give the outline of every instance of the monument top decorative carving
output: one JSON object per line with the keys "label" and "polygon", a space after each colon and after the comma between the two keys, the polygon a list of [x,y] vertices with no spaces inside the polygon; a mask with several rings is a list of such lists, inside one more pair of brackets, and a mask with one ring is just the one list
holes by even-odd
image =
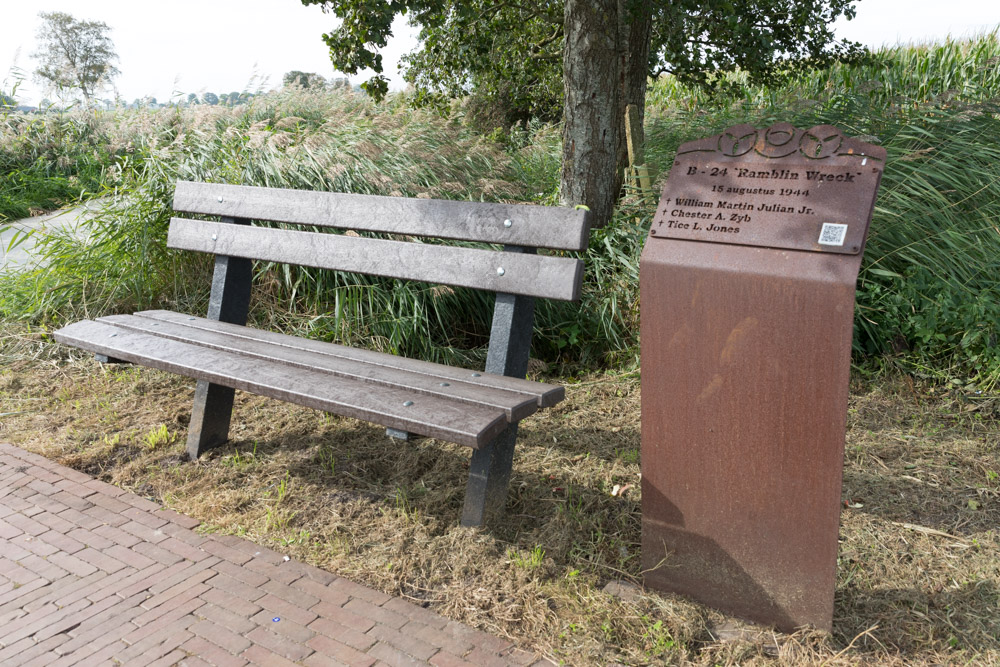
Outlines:
{"label": "monument top decorative carving", "polygon": [[678,149],[678,158],[700,154],[707,158],[732,158],[747,161],[770,159],[789,159],[796,158],[806,161],[832,160],[840,163],[849,164],[866,158],[883,162],[886,158],[885,148],[845,136],[836,126],[820,125],[804,130],[796,128],[789,123],[779,123],[767,128],[756,128],[748,124],[742,124],[730,127],[718,135],[685,143]]}

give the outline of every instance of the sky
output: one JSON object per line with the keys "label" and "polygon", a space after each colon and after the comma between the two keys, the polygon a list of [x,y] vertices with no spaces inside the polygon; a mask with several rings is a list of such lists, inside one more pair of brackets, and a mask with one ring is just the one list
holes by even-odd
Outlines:
{"label": "sky", "polygon": [[[174,0],[158,3],[115,0],[0,0],[0,91],[10,92],[20,71],[24,77],[15,96],[23,103],[36,104],[46,93],[31,78],[40,12],[63,11],[81,19],[107,22],[119,56],[120,76],[114,81],[119,95],[127,102],[149,96],[163,102],[193,93],[253,90],[279,87],[283,73],[293,70],[315,72],[326,77],[344,76],[334,71],[321,35],[335,28],[338,21],[315,6],[303,6],[299,0]],[[949,36],[970,36],[1000,26],[1000,0],[859,0],[855,20],[835,23],[836,35],[874,47],[939,40]],[[398,19],[394,26],[394,38],[383,52],[385,71],[394,90],[405,86],[397,70],[398,58],[415,47],[416,30]],[[362,73],[351,78],[353,84],[365,80],[371,73]]]}

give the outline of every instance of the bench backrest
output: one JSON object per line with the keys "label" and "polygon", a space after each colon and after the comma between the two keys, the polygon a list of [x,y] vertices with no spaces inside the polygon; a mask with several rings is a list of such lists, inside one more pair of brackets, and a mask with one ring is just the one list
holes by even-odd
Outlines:
{"label": "bench backrest", "polygon": [[[225,256],[270,261],[489,290],[499,293],[567,300],[578,300],[584,267],[581,259],[535,254],[532,249],[585,250],[589,232],[589,212],[571,208],[404,198],[185,182],[179,182],[175,192],[174,209],[180,212],[217,216],[232,222],[214,222],[177,218],[171,220],[167,246]],[[503,245],[516,252],[277,228],[233,224],[250,220],[443,239]]]}

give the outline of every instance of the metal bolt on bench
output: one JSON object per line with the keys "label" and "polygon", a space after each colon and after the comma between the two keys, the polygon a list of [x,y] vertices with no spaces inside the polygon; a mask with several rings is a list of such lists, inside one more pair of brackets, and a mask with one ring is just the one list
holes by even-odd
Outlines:
{"label": "metal bolt on bench", "polygon": [[[58,341],[93,352],[100,361],[129,362],[165,370],[197,379],[187,444],[192,459],[228,440],[235,388],[382,425],[395,438],[431,437],[469,446],[473,451],[462,524],[476,526],[502,510],[506,497],[519,421],[541,408],[549,407],[564,399],[564,387],[525,380],[530,349],[535,298],[578,300],[582,280],[583,260],[536,253],[536,248],[577,251],[587,248],[589,212],[567,208],[416,199],[184,182],[176,186],[174,208],[178,212],[220,217],[220,222],[172,218],[167,247],[216,254],[211,296],[206,319],[167,311],[149,311],[76,322],[54,333]],[[496,291],[496,300],[485,373],[247,328],[253,259]],[[501,250],[254,226],[250,220],[501,245]]]}

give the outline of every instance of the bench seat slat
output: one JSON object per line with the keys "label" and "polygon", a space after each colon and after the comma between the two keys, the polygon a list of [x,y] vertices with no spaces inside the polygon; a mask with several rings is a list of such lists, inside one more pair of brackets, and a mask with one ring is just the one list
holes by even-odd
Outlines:
{"label": "bench seat slat", "polygon": [[442,381],[457,382],[502,390],[532,398],[540,408],[551,407],[564,399],[566,389],[562,386],[532,381],[524,379],[458,368],[360,348],[355,348],[227,323],[165,310],[152,310],[135,313],[135,317],[179,324],[187,327],[226,334],[240,340],[260,342],[275,346],[282,346],[310,352],[314,354],[359,362],[373,366],[381,366],[428,377],[438,382]]}
{"label": "bench seat slat", "polygon": [[536,396],[503,389],[472,384],[455,380],[443,382],[435,377],[380,365],[376,365],[284,345],[278,345],[228,333],[214,332],[177,323],[127,315],[101,317],[97,321],[146,334],[266,360],[287,364],[295,367],[320,370],[339,376],[357,379],[374,384],[410,390],[414,392],[503,410],[509,421],[519,421],[538,410]]}
{"label": "bench seat slat", "polygon": [[578,259],[357,237],[337,234],[298,231],[175,218],[171,222],[168,237],[168,247],[216,254],[413,280],[569,301],[578,300],[582,276],[582,262]]}
{"label": "bench seat slat", "polygon": [[338,414],[384,425],[391,428],[478,448],[487,444],[508,425],[503,409],[457,402],[407,390],[375,385],[356,379],[336,376],[326,372],[301,368],[133,331],[101,322],[85,320],[64,327],[54,334],[57,341],[99,354],[246,391]]}
{"label": "bench seat slat", "polygon": [[589,223],[587,211],[563,207],[557,207],[408,198],[310,191],[192,182],[177,182],[173,209],[181,212],[378,232],[568,250],[584,250],[587,246]]}

